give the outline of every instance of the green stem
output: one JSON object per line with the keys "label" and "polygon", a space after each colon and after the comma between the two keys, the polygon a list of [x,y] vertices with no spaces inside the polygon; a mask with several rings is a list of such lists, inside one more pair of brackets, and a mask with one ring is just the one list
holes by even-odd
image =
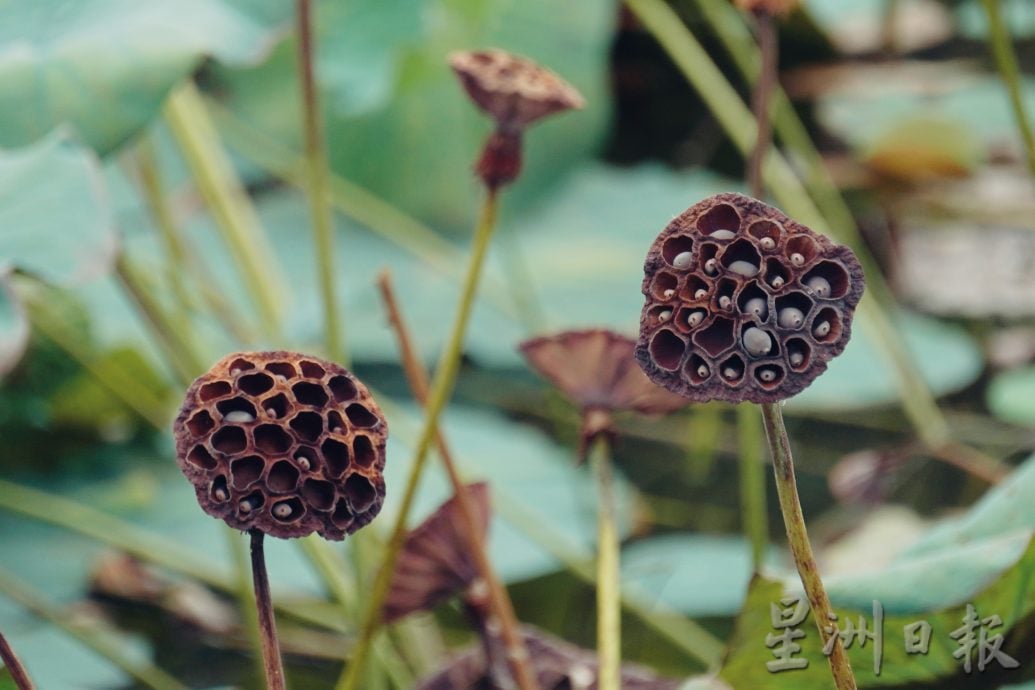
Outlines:
{"label": "green stem", "polygon": [[745,534],[751,545],[753,572],[760,572],[763,565],[765,552],[768,542],[768,518],[764,459],[762,455],[762,428],[757,415],[751,407],[746,405],[737,405],[737,412],[741,503],[741,511]]}
{"label": "green stem", "polygon": [[990,46],[999,72],[1007,88],[1017,127],[1022,138],[1025,148],[1030,171],[1035,175],[1035,138],[1023,98],[1020,71],[1016,54],[1005,23],[1002,17],[999,0],[982,0],[989,24],[989,36]]}
{"label": "green stem", "polygon": [[430,448],[436,436],[438,420],[452,393],[459,368],[462,347],[485,256],[494,230],[498,207],[498,198],[496,190],[488,190],[473,241],[472,250],[457,312],[447,344],[440,358],[426,408],[424,422],[405,489],[379,572],[369,599],[355,652],[344,675],[338,685],[338,690],[356,690],[371,643],[380,623],[382,606],[390,588],[392,571],[406,535],[408,517]]}
{"label": "green stem", "polygon": [[613,485],[610,440],[606,434],[602,434],[594,441],[590,454],[590,461],[596,480],[598,496],[598,539],[596,604],[597,608],[597,648],[599,660],[599,690],[620,690],[621,676],[621,617],[619,551],[619,538],[617,529],[616,506]]}
{"label": "green stem", "polygon": [[840,638],[831,632],[827,631],[828,621],[833,621],[831,606],[820,576],[808,536],[797,490],[792,453],[781,410],[781,403],[765,403],[761,405],[763,421],[773,461],[774,473],[789,546],[822,641],[825,649],[833,634],[833,644],[828,659],[837,690],[855,690],[856,685],[848,658]]}
{"label": "green stem", "polygon": [[165,312],[152,293],[145,285],[142,276],[130,264],[124,253],[120,253],[115,262],[115,273],[120,285],[137,308],[144,321],[148,324],[157,343],[164,353],[182,383],[187,384],[203,372],[205,368],[200,359]]}
{"label": "green stem", "polygon": [[340,319],[334,279],[334,251],[332,231],[332,219],[328,193],[328,166],[324,141],[323,124],[320,114],[313,62],[315,52],[311,6],[310,0],[296,0],[296,20],[298,32],[298,67],[302,93],[306,187],[312,221],[320,290],[324,311],[325,346],[330,360],[347,361],[342,344]]}
{"label": "green stem", "polygon": [[188,690],[185,686],[150,662],[138,662],[125,653],[125,645],[112,637],[111,633],[95,623],[85,621],[81,616],[72,616],[50,604],[37,592],[13,577],[5,571],[0,570],[0,592],[38,617],[43,619],[77,640],[147,687],[157,690]]}
{"label": "green stem", "polygon": [[15,653],[2,633],[0,633],[0,661],[6,669],[10,677],[13,681],[17,690],[35,690],[35,687],[27,671]]}
{"label": "green stem", "polygon": [[224,525],[223,531],[227,538],[233,562],[235,582],[235,593],[245,633],[255,653],[256,670],[258,674],[255,678],[263,678],[265,671],[262,653],[262,637],[259,625],[259,620],[253,597],[251,579],[249,573],[249,560],[247,552],[239,531]]}
{"label": "green stem", "polygon": [[190,306],[192,301],[183,280],[183,275],[188,275],[191,281],[198,286],[202,298],[218,323],[223,326],[231,337],[241,342],[249,342],[254,339],[248,327],[242,323],[237,313],[223,295],[206,264],[188,243],[177,225],[167,199],[152,143],[149,137],[145,137],[136,148],[136,175],[146,204],[165,247],[170,267],[170,283],[181,304]]}
{"label": "green stem", "polygon": [[278,639],[275,619],[264,555],[264,533],[258,530],[251,530],[251,560],[256,607],[258,614],[259,627],[267,690],[285,690],[285,680]]}
{"label": "green stem", "polygon": [[[625,0],[626,4],[652,34],[698,93],[739,150],[747,156],[754,146],[757,130],[752,114],[708,54],[671,8],[661,0]],[[874,299],[864,299],[857,310],[859,320],[869,326],[876,346],[896,370],[904,408],[918,434],[930,445],[942,444],[948,437],[948,426],[891,321]],[[778,202],[788,214],[819,232],[838,236],[854,248],[867,276],[870,289],[884,305],[892,303],[890,291],[884,282],[877,265],[861,241],[854,223],[843,218],[845,225],[831,226],[779,151],[771,149],[763,162],[763,178]]]}
{"label": "green stem", "polygon": [[280,338],[280,304],[286,292],[285,283],[274,258],[274,254],[263,233],[258,215],[223,148],[201,96],[193,82],[189,81],[172,93],[165,104],[164,115],[194,176],[197,186],[234,257],[247,289],[262,319],[265,332],[275,338]]}

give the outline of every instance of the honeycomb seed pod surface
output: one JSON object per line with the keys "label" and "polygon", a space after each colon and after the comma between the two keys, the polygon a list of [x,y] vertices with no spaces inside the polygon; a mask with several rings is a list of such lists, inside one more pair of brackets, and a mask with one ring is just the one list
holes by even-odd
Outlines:
{"label": "honeycomb seed pod surface", "polygon": [[865,287],[861,265],[849,248],[836,244],[770,206],[742,194],[724,193],[705,199],[671,221],[652,244],[647,254],[642,290],[646,300],[641,316],[636,359],[652,381],[693,401],[773,402],[789,398],[807,387],[844,348],[850,338],[852,316]]}
{"label": "honeycomb seed pod surface", "polygon": [[350,372],[336,364],[297,352],[237,352],[224,357],[189,387],[174,426],[178,465],[194,486],[201,508],[239,530],[257,529],[269,535],[284,538],[301,537],[315,532],[328,539],[339,540],[370,522],[380,511],[385,493],[384,470],[387,421],[364,385]]}

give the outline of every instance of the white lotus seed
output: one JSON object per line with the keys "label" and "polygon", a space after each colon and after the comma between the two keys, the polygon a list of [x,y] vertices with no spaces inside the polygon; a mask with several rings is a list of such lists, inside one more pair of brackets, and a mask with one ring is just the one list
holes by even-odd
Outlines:
{"label": "white lotus seed", "polygon": [[747,277],[752,277],[758,274],[760,268],[748,261],[742,260],[732,261],[728,268],[732,272]]}
{"label": "white lotus seed", "polygon": [[298,455],[295,459],[299,467],[304,470],[310,470],[311,466],[310,460],[304,456]]}
{"label": "white lotus seed", "polygon": [[815,296],[822,298],[830,297],[831,292],[831,286],[828,280],[827,280],[821,276],[813,276],[807,281],[806,285]]}
{"label": "white lotus seed", "polygon": [[718,240],[727,240],[735,238],[735,234],[732,230],[726,229],[719,229],[710,234],[712,238]]}
{"label": "white lotus seed", "polygon": [[791,365],[796,367],[801,365],[804,361],[804,354],[801,352],[791,352],[789,358]]}
{"label": "white lotus seed", "polygon": [[704,265],[704,269],[707,274],[712,275],[717,273],[717,269],[718,263],[715,258],[711,258],[706,261]]}
{"label": "white lotus seed", "polygon": [[669,299],[674,296],[676,290],[672,289],[665,289],[662,294],[664,299]]}
{"label": "white lotus seed", "polygon": [[813,335],[818,338],[822,338],[827,336],[831,330],[831,324],[827,321],[823,321],[814,326]]}
{"label": "white lotus seed", "polygon": [[658,314],[657,318],[659,322],[663,322],[668,321],[671,316],[672,312],[669,310],[664,310]]}
{"label": "white lotus seed", "polygon": [[732,299],[728,296],[723,295],[719,298],[718,303],[720,308],[726,310],[731,309],[732,305]]}
{"label": "white lotus seed", "polygon": [[279,503],[273,507],[272,512],[275,517],[285,519],[291,516],[293,511],[291,507],[288,503]]}
{"label": "white lotus seed", "polygon": [[249,499],[244,499],[238,504],[239,512],[246,514],[251,512],[254,507]]}
{"label": "white lotus seed", "polygon": [[784,285],[785,281],[781,276],[775,276],[771,282],[771,287],[778,289]]}
{"label": "white lotus seed", "polygon": [[673,259],[672,264],[675,268],[684,269],[689,267],[691,263],[691,252],[688,251],[677,254]]}
{"label": "white lotus seed", "polygon": [[336,426],[331,429],[332,433],[338,434],[342,434],[345,430],[340,426]]}
{"label": "white lotus seed", "polygon": [[799,267],[804,265],[805,261],[805,257],[800,253],[795,252],[790,255],[790,260],[793,265]]}
{"label": "white lotus seed", "polygon": [[732,380],[738,378],[738,371],[732,367],[728,367],[724,369],[723,375],[727,379]]}
{"label": "white lotus seed", "polygon": [[275,409],[271,408],[266,408],[265,412],[266,412],[267,416],[273,419],[277,419],[277,413]]}
{"label": "white lotus seed", "polygon": [[744,306],[746,313],[753,314],[763,321],[767,318],[767,304],[765,299],[761,297],[754,297],[747,301]]}
{"label": "white lotus seed", "polygon": [[759,373],[759,378],[764,382],[771,382],[775,380],[776,376],[776,372],[771,369],[762,369]]}
{"label": "white lotus seed", "polygon": [[703,379],[707,377],[709,373],[709,369],[704,363],[698,366],[696,372],[698,377]]}
{"label": "white lotus seed", "polygon": [[775,240],[771,237],[766,236],[760,239],[759,243],[761,247],[765,250],[770,251],[775,249],[776,244]]}
{"label": "white lotus seed", "polygon": [[692,328],[697,326],[703,321],[705,316],[705,312],[701,311],[693,311],[688,315],[687,320],[687,325]]}
{"label": "white lotus seed", "polygon": [[245,411],[239,410],[234,410],[224,415],[223,421],[230,423],[249,423],[255,421],[255,417],[251,414]]}
{"label": "white lotus seed", "polygon": [[571,667],[568,672],[568,677],[572,685],[572,690],[587,690],[592,687],[595,676],[594,671],[588,666],[582,664],[578,664]]}
{"label": "white lotus seed", "polygon": [[702,299],[707,296],[707,291],[704,289],[698,289],[694,294],[694,298],[700,300],[698,299]]}
{"label": "white lotus seed", "polygon": [[229,497],[227,490],[223,488],[218,488],[214,490],[213,495],[214,499],[221,502],[226,501]]}
{"label": "white lotus seed", "polygon": [[778,318],[778,323],[781,327],[791,329],[798,329],[804,324],[804,314],[800,309],[793,307],[785,307],[779,311]]}
{"label": "white lotus seed", "polygon": [[743,343],[745,348],[748,353],[754,356],[761,356],[769,353],[772,348],[772,339],[768,333],[758,328],[753,327],[748,329],[744,332],[743,339]]}
{"label": "white lotus seed", "polygon": [[242,370],[239,368],[232,368],[230,372],[231,376],[235,376],[241,373]]}

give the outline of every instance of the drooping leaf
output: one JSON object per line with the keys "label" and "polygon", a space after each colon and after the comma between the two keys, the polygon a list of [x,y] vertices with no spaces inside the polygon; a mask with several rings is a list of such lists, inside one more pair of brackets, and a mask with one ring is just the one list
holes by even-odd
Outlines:
{"label": "drooping leaf", "polygon": [[167,92],[209,56],[234,64],[254,63],[268,51],[276,34],[275,28],[289,15],[290,6],[283,6],[280,12],[243,10],[227,0],[189,0],[141,2],[134,0],[35,0],[31,2],[7,2],[0,4],[0,81],[0,146],[23,146],[43,137],[58,125],[68,123],[81,139],[102,154],[112,151],[155,117]]}

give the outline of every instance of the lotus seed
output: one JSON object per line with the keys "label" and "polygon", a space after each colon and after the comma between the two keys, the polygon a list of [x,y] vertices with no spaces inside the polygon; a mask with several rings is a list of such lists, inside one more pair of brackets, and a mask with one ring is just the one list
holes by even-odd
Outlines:
{"label": "lotus seed", "polygon": [[772,339],[768,333],[758,328],[752,327],[745,331],[743,337],[743,344],[748,353],[754,356],[761,356],[769,353],[772,347]]}
{"label": "lotus seed", "polygon": [[222,488],[217,488],[213,493],[214,499],[221,502],[226,501],[229,497],[227,490]]}
{"label": "lotus seed", "polygon": [[776,376],[776,372],[771,369],[764,369],[759,372],[759,378],[764,382],[771,382],[775,380]]}
{"label": "lotus seed", "polygon": [[698,299],[702,299],[707,296],[707,291],[704,289],[698,289],[694,294],[694,298],[700,300]]}
{"label": "lotus seed", "polygon": [[732,306],[732,301],[730,297],[724,295],[719,298],[718,303],[720,308],[726,310],[730,309]]}
{"label": "lotus seed", "polygon": [[663,298],[668,299],[669,299],[674,296],[676,290],[672,289],[667,289],[663,291]]}
{"label": "lotus seed", "polygon": [[724,377],[731,380],[737,378],[738,374],[737,370],[731,367],[727,367],[724,371]]}
{"label": "lotus seed", "polygon": [[829,297],[831,293],[831,286],[828,280],[827,280],[821,276],[814,276],[807,281],[806,285],[816,297],[824,298]]}
{"label": "lotus seed", "polygon": [[791,329],[798,329],[804,324],[804,314],[800,309],[793,307],[787,307],[779,311],[778,318],[778,323],[781,327]]}
{"label": "lotus seed", "polygon": [[775,249],[776,244],[775,240],[771,237],[762,237],[759,243],[761,247],[765,250],[770,251]]}
{"label": "lotus seed", "polygon": [[710,234],[712,238],[718,240],[727,240],[735,238],[735,233],[733,231],[726,229],[719,229]]}
{"label": "lotus seed", "polygon": [[754,277],[759,271],[759,267],[750,262],[743,260],[738,260],[732,262],[729,266],[730,271],[746,277]]}
{"label": "lotus seed", "polygon": [[695,311],[691,312],[687,318],[687,323],[690,328],[695,327],[701,323],[705,317],[705,313],[701,311]]}
{"label": "lotus seed", "polygon": [[245,514],[249,513],[257,507],[257,500],[253,498],[248,498],[241,500],[238,507],[240,512]]}
{"label": "lotus seed", "polygon": [[664,322],[668,320],[671,316],[672,312],[669,310],[665,310],[660,312],[657,317],[659,322]]}
{"label": "lotus seed", "polygon": [[332,433],[339,434],[340,434],[344,433],[344,429],[340,426],[336,426],[332,429]]}
{"label": "lotus seed", "polygon": [[223,420],[229,423],[249,423],[255,421],[255,417],[251,414],[245,411],[235,410],[224,415]]}
{"label": "lotus seed", "polygon": [[689,268],[691,261],[691,252],[686,251],[680,253],[675,256],[672,263],[674,267],[681,269]]}
{"label": "lotus seed", "polygon": [[230,372],[231,376],[235,376],[241,373],[242,370],[239,368],[232,368]]}
{"label": "lotus seed", "polygon": [[784,285],[785,281],[781,276],[775,276],[771,282],[772,287],[779,289]]}
{"label": "lotus seed", "polygon": [[791,253],[790,260],[793,265],[798,267],[803,266],[805,262],[805,258],[802,254],[798,253]]}
{"label": "lotus seed", "polygon": [[285,519],[291,516],[293,511],[291,507],[288,503],[279,503],[273,507],[272,512],[274,516],[281,519]]}
{"label": "lotus seed", "polygon": [[306,470],[310,470],[311,466],[310,460],[304,456],[299,455],[295,458],[298,465],[301,469]]}
{"label": "lotus seed", "polygon": [[789,360],[792,366],[800,366],[804,361],[804,354],[800,352],[792,352],[790,355]]}
{"label": "lotus seed", "polygon": [[715,257],[707,260],[704,266],[705,272],[710,275],[717,273],[717,267],[718,263]]}
{"label": "lotus seed", "polygon": [[831,330],[831,324],[827,321],[823,321],[816,325],[813,331],[814,336],[818,338],[822,338],[827,336]]}
{"label": "lotus seed", "polygon": [[767,317],[767,307],[766,300],[761,297],[755,297],[748,300],[745,304],[745,311],[749,314],[753,314],[764,321]]}
{"label": "lotus seed", "polygon": [[277,419],[277,413],[275,409],[271,408],[267,408],[265,411],[267,415],[268,416],[273,419]]}
{"label": "lotus seed", "polygon": [[696,372],[698,377],[703,379],[707,377],[709,373],[709,369],[704,363],[698,366]]}

